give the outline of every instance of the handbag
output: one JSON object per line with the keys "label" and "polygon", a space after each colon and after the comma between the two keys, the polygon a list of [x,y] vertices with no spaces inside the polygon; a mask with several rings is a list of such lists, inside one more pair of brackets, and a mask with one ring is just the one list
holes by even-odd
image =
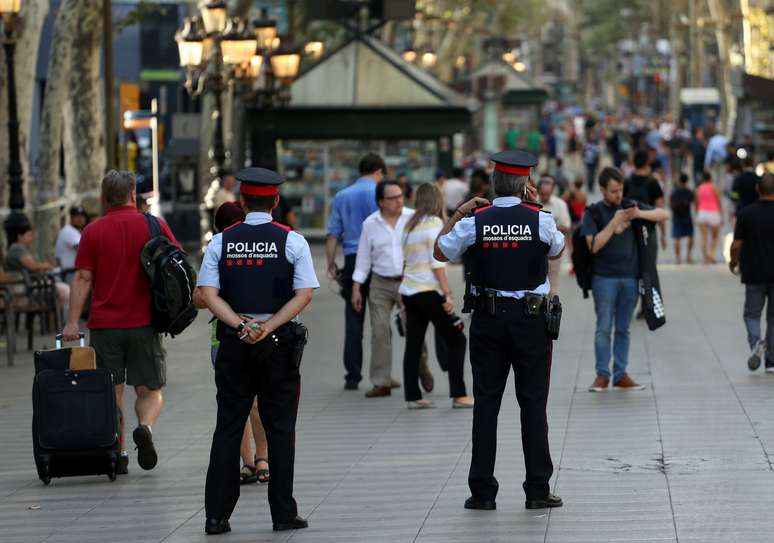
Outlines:
{"label": "handbag", "polygon": [[658,329],[666,323],[665,309],[661,292],[656,263],[652,258],[648,248],[649,234],[646,226],[642,220],[634,220],[632,226],[634,230],[638,252],[640,272],[639,287],[642,305],[642,309],[648,328],[652,331]]}

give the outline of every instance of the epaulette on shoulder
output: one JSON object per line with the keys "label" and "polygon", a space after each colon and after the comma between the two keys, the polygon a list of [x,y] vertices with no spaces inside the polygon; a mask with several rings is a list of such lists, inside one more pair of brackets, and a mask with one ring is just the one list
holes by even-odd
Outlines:
{"label": "epaulette on shoulder", "polygon": [[277,221],[272,221],[271,224],[287,232],[291,232],[292,228],[288,226]]}
{"label": "epaulette on shoulder", "polygon": [[494,206],[490,204],[490,205],[483,206],[475,208],[472,211],[472,216],[476,215],[482,212],[492,208]]}
{"label": "epaulette on shoulder", "polygon": [[222,231],[225,232],[226,232],[244,223],[242,222],[244,221],[238,221],[227,227]]}

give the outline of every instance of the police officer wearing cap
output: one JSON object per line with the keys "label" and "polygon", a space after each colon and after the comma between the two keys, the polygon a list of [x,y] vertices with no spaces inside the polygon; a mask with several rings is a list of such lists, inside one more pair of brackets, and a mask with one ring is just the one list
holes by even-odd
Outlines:
{"label": "police officer wearing cap", "polygon": [[472,442],[472,458],[468,481],[472,496],[465,501],[465,509],[495,510],[498,482],[494,476],[497,423],[502,397],[512,367],[515,374],[516,395],[521,411],[521,427],[526,479],[523,485],[528,510],[562,506],[562,500],[550,493],[549,482],[553,469],[548,442],[546,408],[551,364],[552,341],[549,336],[546,315],[549,305],[548,259],[559,258],[564,248],[564,236],[558,231],[551,216],[535,204],[536,192],[529,179],[530,171],[538,162],[533,155],[518,151],[505,151],[491,156],[495,166],[491,181],[497,196],[490,205],[485,198],[475,198],[461,205],[443,228],[435,245],[435,258],[442,262],[464,257],[469,268],[466,304],[473,312],[470,334],[470,355],[473,375],[474,403]]}
{"label": "police officer wearing cap", "polygon": [[206,533],[217,534],[230,531],[229,519],[239,498],[240,441],[255,396],[267,437],[271,472],[268,495],[274,531],[307,528],[307,522],[299,516],[293,494],[295,432],[300,382],[299,367],[307,330],[297,320],[297,315],[311,302],[313,289],[319,288],[308,243],[301,235],[272,220],[271,210],[278,205],[281,175],[265,168],[246,168],[236,174],[241,184],[241,202],[247,213],[245,220],[214,236],[207,248],[198,281],[206,305],[218,320],[217,331],[220,347],[215,365],[218,410],[205,489]]}

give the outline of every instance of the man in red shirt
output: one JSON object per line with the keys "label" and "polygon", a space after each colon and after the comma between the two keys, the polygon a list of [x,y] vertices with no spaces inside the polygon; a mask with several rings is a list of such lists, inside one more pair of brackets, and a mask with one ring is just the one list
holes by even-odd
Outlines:
{"label": "man in red shirt", "polygon": [[[136,210],[136,184],[134,173],[111,170],[102,180],[102,199],[107,212],[83,231],[75,262],[76,273],[72,287],[68,317],[64,330],[64,340],[76,340],[79,332],[79,317],[91,292],[91,309],[88,324],[91,343],[96,352],[98,367],[110,369],[113,374],[120,421],[120,439],[122,450],[118,473],[127,473],[128,456],[125,450],[123,394],[124,383],[134,386],[137,396],[135,407],[139,424],[132,434],[138,453],[138,463],[142,469],[151,470],[159,460],[152,439],[151,427],[159,416],[163,401],[161,390],[166,381],[165,353],[160,336],[151,326],[151,294],[149,280],[140,263],[140,252],[151,236],[145,216]],[[172,242],[177,243],[167,224],[160,221],[162,231]]]}

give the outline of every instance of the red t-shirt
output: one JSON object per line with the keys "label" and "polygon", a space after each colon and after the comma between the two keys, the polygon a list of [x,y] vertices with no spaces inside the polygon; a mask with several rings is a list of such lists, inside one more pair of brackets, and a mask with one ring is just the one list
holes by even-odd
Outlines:
{"label": "red t-shirt", "polygon": [[[91,312],[88,327],[92,329],[113,328],[136,328],[149,326],[151,322],[150,310],[151,296],[148,277],[140,263],[140,253],[146,242],[150,240],[150,233],[146,218],[132,206],[118,206],[109,209],[105,215],[86,227],[83,231],[75,262],[75,268],[91,271],[93,275],[92,284]],[[172,241],[178,243],[167,224],[160,220],[161,232]]]}

